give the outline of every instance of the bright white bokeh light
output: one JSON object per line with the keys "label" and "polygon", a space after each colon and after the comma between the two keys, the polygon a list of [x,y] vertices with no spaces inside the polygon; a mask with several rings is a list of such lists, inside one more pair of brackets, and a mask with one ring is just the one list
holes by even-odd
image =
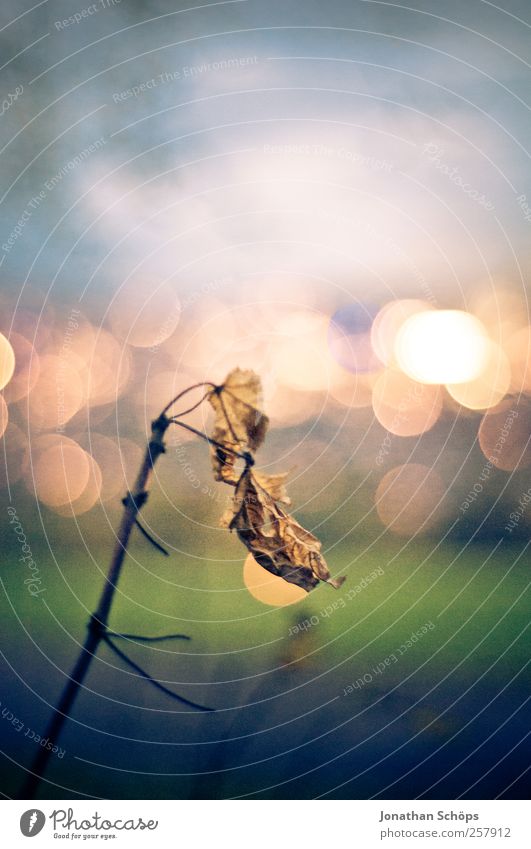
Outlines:
{"label": "bright white bokeh light", "polygon": [[489,355],[489,341],[482,323],[475,317],[465,312],[457,310],[430,311],[415,314],[407,319],[398,333],[395,345],[395,355],[400,368],[409,376],[420,383],[433,384],[455,384],[466,383],[475,379],[483,370]]}

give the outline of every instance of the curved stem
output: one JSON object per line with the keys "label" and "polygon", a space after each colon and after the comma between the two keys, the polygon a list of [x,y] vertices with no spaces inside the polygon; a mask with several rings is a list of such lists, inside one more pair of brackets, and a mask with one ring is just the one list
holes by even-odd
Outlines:
{"label": "curved stem", "polygon": [[159,642],[178,639],[191,640],[190,636],[182,634],[170,634],[159,636],[153,636],[155,637],[123,633],[114,632],[107,630],[106,635],[111,638],[118,638],[134,642]]}
{"label": "curved stem", "polygon": [[247,466],[254,466],[254,460],[248,452],[239,452],[209,437],[204,433],[198,430],[192,426],[177,419],[172,417],[169,421],[173,424],[177,425],[187,430],[206,441],[210,445],[219,448],[225,452],[233,454],[236,458],[244,460]]}
{"label": "curved stem", "polygon": [[160,683],[131,659],[115,645],[107,634],[103,638],[105,642],[113,652],[142,677],[151,683],[153,686],[172,698],[198,710],[206,712],[213,712],[213,708],[207,707],[194,702],[174,692]]}
{"label": "curved stem", "polygon": [[174,404],[191,391],[195,389],[203,387],[208,386],[212,389],[216,389],[216,384],[207,381],[195,384],[182,391],[167,404],[163,410],[161,415],[165,416],[166,414]]}

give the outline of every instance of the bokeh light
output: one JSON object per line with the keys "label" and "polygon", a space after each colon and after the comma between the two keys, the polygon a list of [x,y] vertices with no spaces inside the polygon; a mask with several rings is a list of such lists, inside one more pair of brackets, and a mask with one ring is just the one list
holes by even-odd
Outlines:
{"label": "bokeh light", "polygon": [[8,403],[15,402],[27,396],[36,383],[40,372],[39,357],[33,346],[25,337],[18,333],[13,332],[10,336],[10,343],[14,352],[15,360],[15,367],[13,375],[11,379],[4,390],[4,397]]}
{"label": "bokeh light", "polygon": [[272,574],[259,565],[250,553],[244,562],[243,577],[245,585],[253,597],[264,604],[279,607],[287,606],[303,600],[308,595],[304,589],[288,582],[281,578]]}
{"label": "bokeh light", "polygon": [[431,308],[428,302],[417,299],[401,299],[385,304],[377,314],[371,327],[371,344],[379,360],[384,364],[390,366],[396,364],[395,349],[396,338],[402,326],[408,318],[418,313],[427,311]]}
{"label": "bokeh light", "polygon": [[397,361],[401,369],[413,379],[423,383],[434,384],[447,384],[464,383],[474,380],[484,368],[489,354],[488,341],[485,329],[479,320],[470,314],[457,310],[432,310],[412,315],[401,327],[396,338],[395,351]]}
{"label": "bokeh light", "polygon": [[131,355],[129,350],[117,342],[109,332],[99,328],[92,338],[88,333],[84,350],[78,349],[78,353],[83,359],[85,366],[85,391],[88,402],[91,406],[99,406],[114,402],[126,390],[131,370]]}
{"label": "bokeh light", "polygon": [[2,395],[0,395],[0,437],[3,436],[7,428],[9,420],[9,414],[8,407]]}
{"label": "bokeh light", "polygon": [[346,374],[342,379],[334,382],[330,388],[330,396],[342,406],[353,408],[363,408],[370,407],[372,402],[373,390],[377,380],[379,373],[372,374]]}
{"label": "bokeh light", "polygon": [[83,491],[79,497],[64,505],[57,505],[52,508],[55,512],[64,517],[79,516],[91,510],[99,500],[102,486],[102,472],[97,462],[90,455],[86,454],[89,464],[89,474],[87,483]]}
{"label": "bokeh light", "polygon": [[481,372],[473,379],[467,382],[455,384],[448,384],[446,387],[451,397],[463,406],[473,410],[487,409],[496,406],[505,396],[509,389],[511,381],[511,370],[508,358],[500,346],[488,339],[488,354]]}
{"label": "bokeh light", "polygon": [[480,423],[478,438],[481,449],[486,458],[497,468],[508,472],[527,468],[531,463],[531,401],[524,396],[520,399],[515,398],[505,401],[496,408],[486,413]]}
{"label": "bokeh light", "polygon": [[15,355],[12,347],[8,339],[0,332],[0,389],[3,389],[10,381],[15,369]]}
{"label": "bokeh light", "polygon": [[396,369],[391,368],[383,372],[376,382],[373,390],[372,399],[374,414],[382,426],[391,433],[403,437],[419,435],[431,429],[438,420],[442,410],[442,394],[439,387],[432,385],[418,383]]}
{"label": "bokeh light", "polygon": [[10,487],[17,483],[23,476],[27,469],[29,460],[28,441],[22,430],[15,424],[10,421],[0,443],[0,488],[3,489]]}
{"label": "bokeh light", "polygon": [[509,361],[511,369],[511,390],[515,393],[524,393],[531,394],[531,326],[525,326],[508,339],[505,348]]}
{"label": "bokeh light", "polygon": [[39,501],[53,508],[73,502],[81,496],[89,481],[90,467],[88,455],[74,440],[64,436],[51,434],[39,437],[31,443],[31,465],[25,477],[29,491],[36,494]]}
{"label": "bokeh light", "polygon": [[[196,383],[196,378],[191,374],[182,370],[150,370],[146,376],[144,384],[137,391],[134,397],[139,424],[144,432],[149,433],[151,429],[151,423],[167,405],[170,401],[183,391]],[[208,403],[204,402],[195,410],[182,417],[185,423],[205,433],[212,416],[212,409]],[[169,414],[175,416],[198,403],[208,390],[208,387],[200,387],[187,394],[170,409]],[[184,428],[173,428],[176,437],[181,442],[198,439],[195,435]]]}
{"label": "bokeh light", "polygon": [[396,467],[389,471],[379,483],[375,496],[376,509],[380,520],[387,529],[398,535],[408,537],[433,530],[443,520],[445,513],[442,504],[446,490],[438,473],[425,465],[412,463]]}
{"label": "bokeh light", "polygon": [[517,291],[504,281],[495,281],[483,280],[479,285],[478,291],[469,298],[469,309],[482,323],[493,340],[503,346],[506,340],[527,324],[529,319],[528,313],[529,309],[526,299],[521,292]]}
{"label": "bokeh light", "polygon": [[355,373],[363,373],[376,371],[381,368],[382,363],[378,359],[371,343],[371,327],[377,311],[377,307],[353,302],[336,310],[331,318],[328,333],[328,342],[331,355],[339,365],[348,371]]}
{"label": "bokeh light", "polygon": [[28,417],[32,427],[41,429],[62,428],[80,409],[84,400],[84,391],[82,377],[69,358],[48,354],[41,358],[39,376],[27,399],[23,399],[20,403],[21,408]]}
{"label": "bokeh light", "polygon": [[159,346],[173,334],[179,322],[181,314],[181,304],[176,292],[176,285],[166,281],[142,279],[135,277],[128,280],[121,286],[112,303],[108,318],[114,335],[120,340],[134,347],[147,348]]}
{"label": "bokeh light", "polygon": [[275,330],[275,341],[272,353],[272,364],[277,381],[287,387],[303,391],[327,391],[340,372],[340,368],[331,356],[328,344],[329,320],[325,314],[308,311],[295,311],[279,317]]}
{"label": "bokeh light", "polygon": [[116,439],[97,432],[91,432],[80,436],[76,439],[95,461],[102,475],[99,497],[102,502],[119,501],[132,486],[142,459],[143,451],[141,447],[132,440],[124,438]]}

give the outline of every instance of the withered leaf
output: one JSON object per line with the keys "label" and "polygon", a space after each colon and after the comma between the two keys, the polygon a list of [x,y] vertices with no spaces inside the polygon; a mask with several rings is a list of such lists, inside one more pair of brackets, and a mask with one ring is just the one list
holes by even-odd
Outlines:
{"label": "withered leaf", "polygon": [[241,454],[248,451],[255,451],[264,440],[269,421],[262,411],[262,387],[260,379],[253,371],[236,368],[230,372],[223,384],[210,392],[207,398],[216,413],[212,438],[218,445],[212,447],[212,465],[215,479],[234,485],[238,483],[239,475],[235,469],[236,453]]}
{"label": "withered leaf", "polygon": [[338,589],[346,578],[332,579],[325,560],[321,553],[321,544],[317,538],[303,527],[277,503],[272,495],[257,479],[257,475],[248,466],[237,483],[234,499],[234,514],[229,526],[231,530],[236,530],[238,536],[259,564],[269,572],[301,587],[308,592],[322,581],[326,582]]}
{"label": "withered leaf", "polygon": [[253,476],[255,483],[269,494],[274,501],[289,505],[291,504],[291,500],[287,493],[285,484],[289,473],[279,473],[271,475],[265,474],[253,468]]}

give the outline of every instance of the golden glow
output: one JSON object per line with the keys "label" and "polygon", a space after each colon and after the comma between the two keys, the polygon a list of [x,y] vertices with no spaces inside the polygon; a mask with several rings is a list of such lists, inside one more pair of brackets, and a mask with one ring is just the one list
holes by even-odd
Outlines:
{"label": "golden glow", "polygon": [[29,395],[27,405],[23,403],[22,409],[29,417],[33,427],[44,429],[61,427],[71,419],[82,406],[84,399],[84,393],[82,377],[69,358],[48,354],[41,358],[39,377]]}
{"label": "golden glow", "polygon": [[9,420],[9,414],[7,405],[2,395],[0,395],[0,437],[3,436],[7,428]]}
{"label": "golden glow", "polygon": [[39,362],[39,356],[29,341],[23,336],[18,333],[12,333],[10,336],[10,342],[14,352],[15,358],[15,369],[12,378],[5,388],[4,393],[5,398],[8,403],[14,402],[26,397],[31,390],[35,385],[38,379],[40,369]]}
{"label": "golden glow", "polygon": [[87,484],[79,497],[65,505],[61,505],[53,507],[54,511],[65,517],[78,516],[88,512],[99,501],[102,485],[102,473],[100,468],[96,461],[89,455],[85,454],[89,463],[89,475]]}
{"label": "golden glow", "polygon": [[181,306],[174,285],[168,282],[151,281],[135,277],[125,282],[116,294],[109,311],[109,321],[114,335],[123,342],[135,347],[147,348],[159,346],[173,334],[179,322],[181,314]]}
{"label": "golden glow", "polygon": [[307,596],[306,591],[296,585],[291,584],[267,571],[256,562],[250,553],[244,562],[243,576],[246,587],[254,598],[267,605],[279,607],[290,605],[298,602]]}
{"label": "golden glow", "polygon": [[377,313],[371,328],[371,344],[379,360],[386,365],[392,365],[396,363],[395,346],[397,336],[402,326],[408,318],[416,314],[430,309],[429,303],[419,299],[403,299],[388,303]]}
{"label": "golden glow", "polygon": [[83,447],[96,462],[102,476],[99,498],[103,503],[116,499],[132,487],[142,458],[142,448],[131,440],[123,438],[117,440],[92,431],[89,435],[84,434],[78,438]]}
{"label": "golden glow", "polygon": [[431,530],[440,522],[443,514],[440,503],[445,495],[445,487],[439,475],[429,467],[419,464],[409,464],[396,467],[388,472],[380,482],[375,497],[376,510],[381,521],[389,530],[401,536],[411,536]]}
{"label": "golden glow", "polygon": [[475,379],[484,368],[489,354],[488,341],[484,327],[477,318],[459,310],[433,310],[416,314],[405,321],[398,333],[395,345],[395,354],[400,368],[413,379],[422,383],[435,384],[449,384],[466,383]]}
{"label": "golden glow", "polygon": [[382,426],[391,433],[403,437],[419,435],[431,429],[437,421],[441,413],[442,407],[442,395],[440,390],[437,386],[418,383],[396,369],[387,369],[379,378],[374,387],[372,398],[374,414]]}
{"label": "golden glow", "polygon": [[0,443],[0,489],[6,488],[8,484],[11,486],[19,481],[27,469],[28,463],[28,442],[23,432],[14,424],[10,421],[3,436],[3,444]]}
{"label": "golden glow", "polygon": [[484,367],[479,375],[474,379],[466,383],[450,384],[446,387],[451,397],[464,407],[475,410],[486,409],[496,406],[508,392],[511,380],[511,371],[508,359],[502,349],[496,343],[489,341],[489,352]]}
{"label": "golden glow", "polygon": [[506,343],[505,349],[508,356],[511,368],[511,388],[514,393],[524,393],[531,394],[531,326],[526,326],[513,335]]}
{"label": "golden glow", "polygon": [[[150,371],[143,386],[136,393],[135,400],[140,427],[146,432],[150,433],[152,420],[156,417],[169,401],[183,391],[197,382],[194,376],[182,370],[174,370]],[[207,403],[203,403],[197,409],[182,418],[185,423],[203,432],[209,425],[211,418],[211,406]],[[197,403],[207,391],[208,387],[201,387],[185,395],[170,411],[171,415],[176,415]],[[182,442],[198,439],[194,434],[181,427],[172,428],[171,438]]]}
{"label": "golden glow", "polygon": [[15,355],[12,346],[6,337],[0,332],[0,389],[3,389],[10,381],[13,375],[15,367]]}
{"label": "golden glow", "polygon": [[372,374],[353,374],[345,373],[341,380],[333,383],[330,388],[330,395],[341,405],[352,408],[365,408],[371,406],[373,388],[376,383],[378,375]]}
{"label": "golden glow", "polygon": [[278,381],[287,387],[302,391],[326,391],[343,371],[331,357],[328,345],[328,334],[329,318],[323,314],[306,311],[297,311],[279,317],[275,330],[274,346],[272,352],[272,360],[274,373]]}
{"label": "golden glow", "polygon": [[74,501],[80,497],[89,481],[90,467],[88,455],[76,442],[63,436],[55,435],[49,435],[38,438],[31,444],[32,464],[26,475],[26,481],[29,489],[35,493],[41,502],[51,507],[57,507]]}
{"label": "golden glow", "polygon": [[478,438],[481,449],[486,458],[497,468],[508,472],[525,468],[531,465],[531,400],[523,398],[504,401],[498,407],[484,415],[479,430]]}

